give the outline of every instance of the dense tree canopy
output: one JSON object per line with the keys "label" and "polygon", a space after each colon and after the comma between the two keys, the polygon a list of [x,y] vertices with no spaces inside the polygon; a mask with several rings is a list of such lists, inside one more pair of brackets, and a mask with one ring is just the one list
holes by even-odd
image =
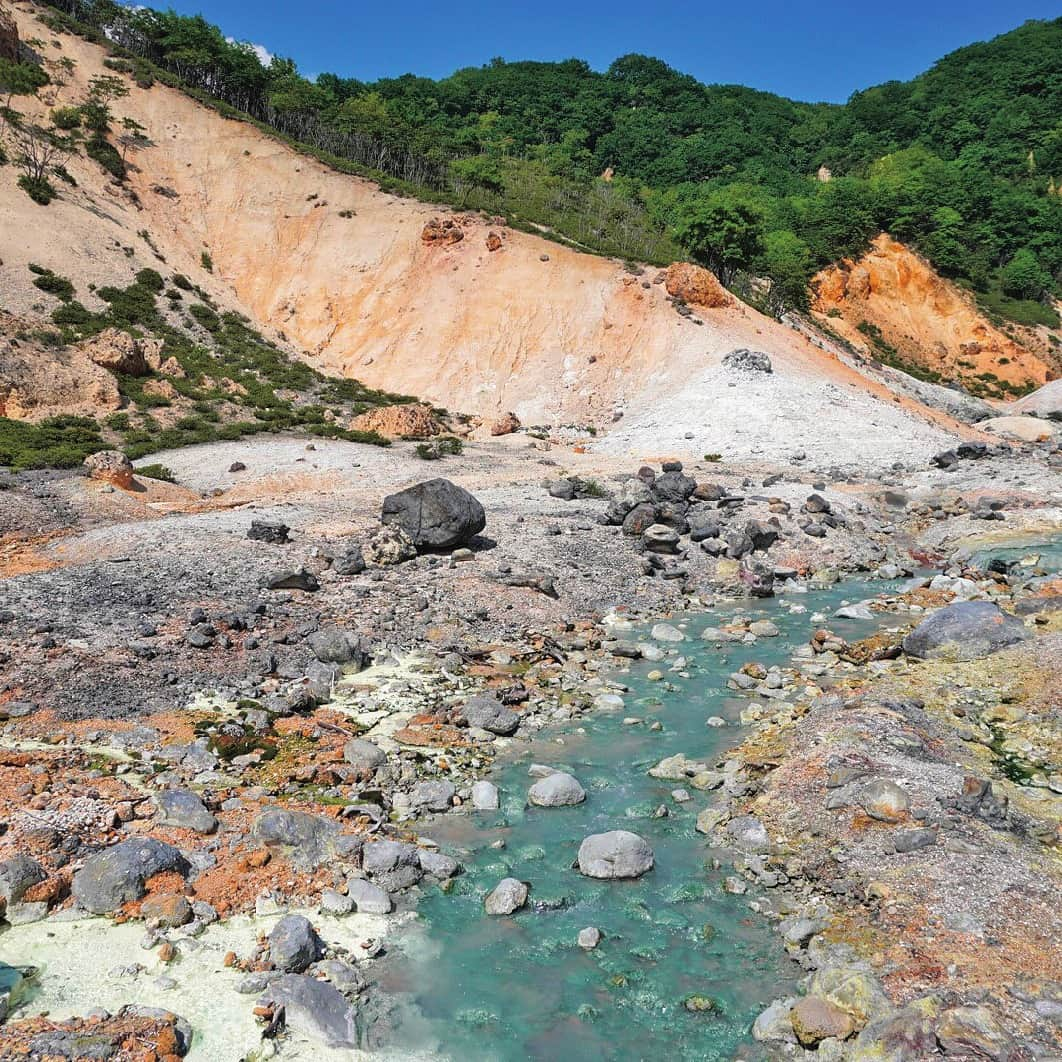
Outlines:
{"label": "dense tree canopy", "polygon": [[[913,244],[943,272],[992,295],[1005,313],[1010,299],[1036,300],[1058,290],[1062,265],[1062,19],[1028,23],[994,40],[959,49],[910,82],[891,82],[857,93],[844,105],[800,103],[740,86],[705,85],[653,58],[629,54],[599,73],[577,59],[554,63],[493,61],[437,80],[408,75],[369,83],[328,73],[308,82],[286,58],[263,67],[249,45],[233,42],[205,20],[99,0],[60,0],[56,8],[105,34],[129,54],[301,141],[458,203],[502,211],[608,253],[658,260],[675,250],[672,238],[728,275],[736,269],[770,274],[788,304],[802,301],[811,272],[840,256],[857,253],[882,228]],[[749,237],[734,254],[738,231]]]}

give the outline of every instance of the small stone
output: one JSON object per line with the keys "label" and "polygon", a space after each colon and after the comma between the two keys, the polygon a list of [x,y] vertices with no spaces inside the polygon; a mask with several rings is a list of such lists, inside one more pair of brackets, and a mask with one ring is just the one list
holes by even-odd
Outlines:
{"label": "small stone", "polygon": [[601,940],[602,936],[600,930],[595,927],[587,927],[579,931],[578,938],[578,946],[584,949],[591,950],[597,947]]}

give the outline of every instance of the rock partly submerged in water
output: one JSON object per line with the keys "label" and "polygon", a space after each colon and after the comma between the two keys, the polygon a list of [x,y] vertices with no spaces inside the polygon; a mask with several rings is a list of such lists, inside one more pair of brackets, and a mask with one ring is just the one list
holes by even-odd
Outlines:
{"label": "rock partly submerged in water", "polygon": [[565,772],[558,771],[539,780],[529,789],[528,798],[531,804],[541,807],[556,807],[576,805],[586,800],[586,792],[575,777]]}
{"label": "rock partly submerged in water", "polygon": [[580,873],[589,877],[605,879],[622,879],[638,877],[651,870],[654,864],[654,854],[652,848],[641,836],[628,831],[619,830],[587,836],[579,847],[578,866]]}
{"label": "rock partly submerged in water", "polygon": [[502,916],[511,914],[520,909],[526,904],[529,890],[526,884],[514,878],[505,878],[487,896],[484,903],[486,914]]}

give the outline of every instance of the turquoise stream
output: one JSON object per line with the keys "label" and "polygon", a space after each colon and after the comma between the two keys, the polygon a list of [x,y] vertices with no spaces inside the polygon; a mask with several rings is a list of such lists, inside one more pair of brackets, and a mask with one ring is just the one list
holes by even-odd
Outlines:
{"label": "turquoise stream", "polygon": [[[766,1004],[790,988],[799,969],[787,958],[767,920],[748,909],[749,896],[728,896],[721,887],[732,866],[713,869],[707,839],[694,829],[697,813],[722,798],[684,785],[693,799],[679,804],[670,794],[684,784],[653,779],[646,772],[659,759],[681,752],[713,764],[743,738],[737,715],[750,702],[726,690],[726,677],[748,661],[785,666],[794,648],[809,641],[813,613],[879,593],[884,585],[849,582],[830,589],[789,596],[808,610],[795,615],[774,601],[746,604],[741,613],[774,620],[783,635],[751,644],[708,645],[698,637],[704,627],[722,624],[737,607],[682,618],[688,639],[675,648],[687,659],[688,679],[669,671],[673,657],[656,664],[639,662],[619,677],[631,687],[623,710],[593,713],[566,727],[547,731],[491,776],[503,794],[501,811],[440,816],[421,829],[463,860],[465,871],[448,895],[432,891],[419,905],[420,925],[399,945],[403,954],[384,976],[384,989],[411,996],[417,1017],[401,1024],[391,1048],[432,1049],[445,1058],[468,1060],[696,1059],[700,1062],[733,1058],[748,1043],[751,1021]],[[581,877],[571,866],[585,834],[624,828],[644,836],[655,850],[656,868],[638,881],[606,883]],[[525,808],[530,762],[570,770],[589,793],[584,805],[563,809]],[[508,875],[531,883],[530,905],[512,917],[488,917],[482,908],[485,894]],[[871,632],[877,623],[830,619],[830,628],[850,640]],[[579,929],[595,925],[604,935],[596,951],[584,951],[575,944]],[[712,997],[713,1012],[690,1013],[683,1002],[692,995]],[[652,668],[662,669],[673,690],[646,678]],[[729,721],[722,729],[705,725],[711,715]],[[645,719],[642,725],[623,725],[627,716]],[[648,728],[654,719],[664,726],[658,733]],[[653,817],[662,804],[670,815]]]}

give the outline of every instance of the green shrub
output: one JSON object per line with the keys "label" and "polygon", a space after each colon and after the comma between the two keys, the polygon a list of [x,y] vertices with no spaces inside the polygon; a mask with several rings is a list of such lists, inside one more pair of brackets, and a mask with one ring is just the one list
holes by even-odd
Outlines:
{"label": "green shrub", "polygon": [[193,284],[184,274],[174,274],[172,278],[172,282],[176,288],[180,289],[183,291],[193,291]]}
{"label": "green shrub", "polygon": [[216,312],[204,304],[200,303],[194,303],[187,309],[191,315],[202,327],[211,332],[215,332],[219,330],[221,325],[220,319]]}
{"label": "green shrub", "polygon": [[52,184],[45,178],[35,178],[25,174],[17,180],[18,186],[24,190],[33,201],[41,205],[49,205],[52,200],[56,198],[58,193]]}
{"label": "green shrub", "polygon": [[137,284],[141,286],[157,293],[161,292],[164,287],[164,281],[161,275],[155,270],[149,267],[140,270],[136,275],[135,280]]}
{"label": "green shrub", "polygon": [[100,165],[103,170],[120,182],[124,182],[127,175],[126,167],[119,152],[107,141],[101,136],[93,136],[86,144],[86,154]]}
{"label": "green shrub", "polygon": [[415,451],[418,457],[423,460],[437,460],[445,456],[451,456],[461,454],[464,448],[463,440],[447,435],[432,442],[424,442],[417,445]]}
{"label": "green shrub", "polygon": [[1010,298],[997,288],[993,288],[977,294],[977,301],[990,317],[999,321],[1009,320],[1022,325],[1033,327],[1041,325],[1050,328],[1058,328],[1062,323],[1057,312],[1052,307],[1033,299]]}
{"label": "green shrub", "polygon": [[172,483],[176,483],[176,478],[173,472],[168,467],[158,463],[154,463],[136,468],[136,474],[142,477]]}
{"label": "green shrub", "polygon": [[49,270],[35,271],[39,273],[33,283],[40,290],[55,296],[64,302],[70,302],[73,298],[75,291],[73,283],[66,278],[56,275]]}
{"label": "green shrub", "polygon": [[213,261],[211,256],[205,249],[201,254],[201,265],[207,272],[212,273],[213,271]]}
{"label": "green shrub", "polygon": [[66,131],[74,130],[81,126],[82,116],[80,108],[76,107],[60,107],[52,110],[51,115],[52,122],[56,128]]}
{"label": "green shrub", "polygon": [[105,448],[106,444],[100,433],[99,425],[89,417],[61,416],[46,419],[37,424],[0,417],[0,465],[8,465],[16,469],[44,468],[48,467],[65,468],[78,467],[89,454]]}

